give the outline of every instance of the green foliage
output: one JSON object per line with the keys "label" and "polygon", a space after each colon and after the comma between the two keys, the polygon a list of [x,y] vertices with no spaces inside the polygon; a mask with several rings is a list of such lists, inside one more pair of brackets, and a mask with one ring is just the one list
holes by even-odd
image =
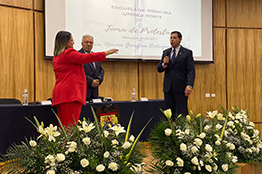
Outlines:
{"label": "green foliage", "polygon": [[[141,163],[144,156],[141,152],[142,147],[139,143],[137,144],[139,136],[135,141],[134,136],[129,133],[127,136],[123,127],[119,124],[108,130],[103,129],[96,119],[94,123],[84,120],[74,124],[66,129],[58,129],[57,126],[50,125],[49,127],[44,128],[42,123],[41,126],[36,118],[35,119],[36,125],[33,124],[41,135],[35,140],[31,139],[30,141],[27,140],[20,145],[15,144],[8,149],[6,154],[0,160],[5,163],[2,167],[12,173],[26,173],[30,174],[37,173],[59,173],[63,174],[72,173],[78,174],[82,173],[86,174],[105,173],[121,173],[125,174],[132,173],[141,173],[141,171],[135,171],[132,167]],[[128,129],[130,132],[130,122]]]}
{"label": "green foliage", "polygon": [[199,174],[212,173],[216,174],[227,173],[233,173],[236,168],[237,157],[233,154],[233,150],[229,148],[228,143],[222,135],[223,133],[223,124],[226,120],[226,116],[223,116],[208,118],[202,116],[199,114],[183,117],[179,117],[175,122],[171,121],[171,118],[163,119],[157,124],[151,132],[149,141],[151,145],[151,149],[154,159],[154,160],[151,164],[151,168],[148,172],[155,173],[165,173],[167,174],[172,173]]}

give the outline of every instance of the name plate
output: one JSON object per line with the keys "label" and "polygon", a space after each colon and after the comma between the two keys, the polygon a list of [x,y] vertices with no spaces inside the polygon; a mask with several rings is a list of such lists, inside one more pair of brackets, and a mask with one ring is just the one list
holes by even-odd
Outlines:
{"label": "name plate", "polygon": [[143,97],[142,96],[141,101],[147,101],[149,100],[145,97]]}
{"label": "name plate", "polygon": [[92,99],[93,103],[102,103],[102,100],[100,99]]}
{"label": "name plate", "polygon": [[41,105],[52,105],[52,102],[49,100],[45,101],[41,101]]}

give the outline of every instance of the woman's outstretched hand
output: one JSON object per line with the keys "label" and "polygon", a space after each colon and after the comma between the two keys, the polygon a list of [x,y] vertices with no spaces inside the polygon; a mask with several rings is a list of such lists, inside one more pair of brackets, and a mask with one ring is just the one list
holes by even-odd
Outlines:
{"label": "woman's outstretched hand", "polygon": [[105,51],[106,56],[107,56],[114,53],[118,53],[118,49],[111,49],[107,51]]}

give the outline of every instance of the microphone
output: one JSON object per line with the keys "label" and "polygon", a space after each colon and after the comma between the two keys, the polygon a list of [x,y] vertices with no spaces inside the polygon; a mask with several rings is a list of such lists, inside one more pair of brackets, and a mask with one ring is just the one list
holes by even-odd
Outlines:
{"label": "microphone", "polygon": [[[167,58],[168,56],[170,61],[170,52],[168,52],[166,56]],[[168,63],[165,63],[164,66],[166,68]]]}

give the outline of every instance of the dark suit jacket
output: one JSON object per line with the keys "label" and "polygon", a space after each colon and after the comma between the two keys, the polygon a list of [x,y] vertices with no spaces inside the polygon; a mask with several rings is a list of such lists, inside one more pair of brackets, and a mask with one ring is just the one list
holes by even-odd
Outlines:
{"label": "dark suit jacket", "polygon": [[160,63],[159,63],[157,68],[160,73],[165,71],[164,80],[163,91],[165,92],[169,92],[171,88],[175,93],[184,93],[186,86],[189,85],[193,88],[195,76],[195,71],[194,62],[193,58],[192,51],[181,46],[174,63],[173,65],[171,61],[170,60],[166,68],[165,69],[162,65],[164,57],[166,56],[170,57],[172,48],[169,48],[163,51],[163,54]]}
{"label": "dark suit jacket", "polygon": [[[98,87],[94,88],[91,86],[92,82],[94,79],[98,79],[100,80],[100,84],[99,85],[103,82],[104,74],[104,69],[102,67],[101,62],[95,62],[95,64],[96,68],[94,69],[93,63],[84,64],[83,67],[84,65],[85,74],[87,82],[87,99],[96,98],[98,97]],[[83,49],[81,49],[77,52],[84,53],[85,53]]]}

